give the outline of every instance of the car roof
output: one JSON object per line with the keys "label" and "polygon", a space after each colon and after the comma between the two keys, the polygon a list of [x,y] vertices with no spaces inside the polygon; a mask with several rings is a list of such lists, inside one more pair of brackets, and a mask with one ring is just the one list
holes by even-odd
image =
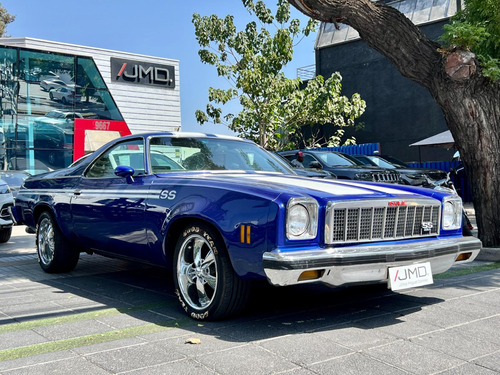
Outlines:
{"label": "car roof", "polygon": [[147,138],[151,137],[162,136],[168,136],[174,138],[204,138],[223,139],[240,141],[250,143],[254,143],[253,141],[246,139],[234,136],[209,133],[193,132],[184,132],[151,132],[139,133],[118,138],[114,140],[115,142],[127,139],[141,137]]}

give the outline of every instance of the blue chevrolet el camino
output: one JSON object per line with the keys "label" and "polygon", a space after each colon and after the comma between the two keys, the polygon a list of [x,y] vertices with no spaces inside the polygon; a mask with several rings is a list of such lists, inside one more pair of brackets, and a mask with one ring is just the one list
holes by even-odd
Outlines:
{"label": "blue chevrolet el camino", "polygon": [[461,199],[450,192],[395,185],[337,180],[310,179],[298,176],[281,160],[252,142],[233,137],[186,133],[156,133],[129,136],[115,140],[65,169],[31,177],[26,180],[17,197],[14,213],[17,221],[36,231],[36,242],[40,267],[47,272],[67,272],[77,265],[80,251],[150,263],[172,269],[176,292],[183,308],[193,319],[208,320],[219,319],[236,314],[246,304],[251,280],[264,279],[277,286],[316,282],[334,286],[346,284],[387,282],[393,291],[432,283],[432,274],[444,272],[456,263],[471,262],[480,251],[481,242],[473,237],[463,237],[461,233]]}

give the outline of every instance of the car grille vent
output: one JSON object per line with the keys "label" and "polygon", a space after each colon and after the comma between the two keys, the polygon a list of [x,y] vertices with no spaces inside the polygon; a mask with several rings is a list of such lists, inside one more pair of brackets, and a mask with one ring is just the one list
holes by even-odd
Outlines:
{"label": "car grille vent", "polygon": [[409,201],[376,200],[347,202],[329,202],[326,212],[325,239],[326,244],[362,242],[435,236],[439,233],[441,202],[431,199],[418,199]]}
{"label": "car grille vent", "polygon": [[372,175],[373,181],[377,182],[381,182],[398,183],[400,180],[400,174],[398,173],[389,173],[377,172],[373,172]]}
{"label": "car grille vent", "polygon": [[9,206],[10,207],[14,206],[11,204],[5,204],[0,212],[0,218],[4,220],[11,220],[11,214],[9,210]]}

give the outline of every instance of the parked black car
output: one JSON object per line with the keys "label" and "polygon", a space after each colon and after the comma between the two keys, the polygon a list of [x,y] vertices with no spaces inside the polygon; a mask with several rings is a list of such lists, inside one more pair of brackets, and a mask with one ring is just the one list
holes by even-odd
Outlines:
{"label": "parked black car", "polygon": [[275,152],[273,154],[280,158],[284,162],[290,167],[299,175],[312,178],[318,178],[335,179],[338,177],[332,172],[323,170],[321,165],[313,165],[313,167],[307,168],[295,168],[293,164],[291,164],[290,160],[285,157],[279,153]]}
{"label": "parked black car", "polygon": [[427,176],[422,172],[418,170],[408,167],[403,167],[397,166],[377,155],[354,155],[355,158],[364,164],[367,165],[377,166],[385,168],[397,170],[400,174],[401,178],[401,183],[408,185],[417,186],[428,186],[428,181]]}
{"label": "parked black car", "polygon": [[[376,158],[391,164],[396,167],[398,171],[402,174],[406,174],[409,179],[414,179],[415,183],[410,183],[410,185],[420,185],[416,181],[419,179],[418,174],[423,174],[425,178],[434,181],[442,180],[447,178],[447,173],[443,170],[428,168],[418,168],[412,167],[400,160],[392,156],[388,155],[369,155],[370,158],[376,157]],[[428,184],[427,179],[425,184],[423,184],[424,186]],[[354,157],[358,158],[358,154]],[[408,174],[412,175],[411,178]]]}
{"label": "parked black car", "polygon": [[[400,183],[400,175],[396,170],[392,170],[371,166],[364,165],[340,153],[331,151],[301,150],[304,156],[303,164],[305,168],[314,168],[319,165],[325,171],[333,172],[339,179],[346,179],[381,182],[396,183]],[[281,151],[278,153],[290,161],[294,159],[298,150]]]}

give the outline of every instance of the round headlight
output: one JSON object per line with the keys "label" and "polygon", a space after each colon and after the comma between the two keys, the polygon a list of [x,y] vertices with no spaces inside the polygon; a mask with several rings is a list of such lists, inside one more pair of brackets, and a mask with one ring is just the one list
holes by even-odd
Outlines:
{"label": "round headlight", "polygon": [[303,234],[307,231],[309,224],[310,220],[308,210],[302,204],[298,204],[289,208],[288,217],[288,228],[290,233],[294,236],[299,236]]}

